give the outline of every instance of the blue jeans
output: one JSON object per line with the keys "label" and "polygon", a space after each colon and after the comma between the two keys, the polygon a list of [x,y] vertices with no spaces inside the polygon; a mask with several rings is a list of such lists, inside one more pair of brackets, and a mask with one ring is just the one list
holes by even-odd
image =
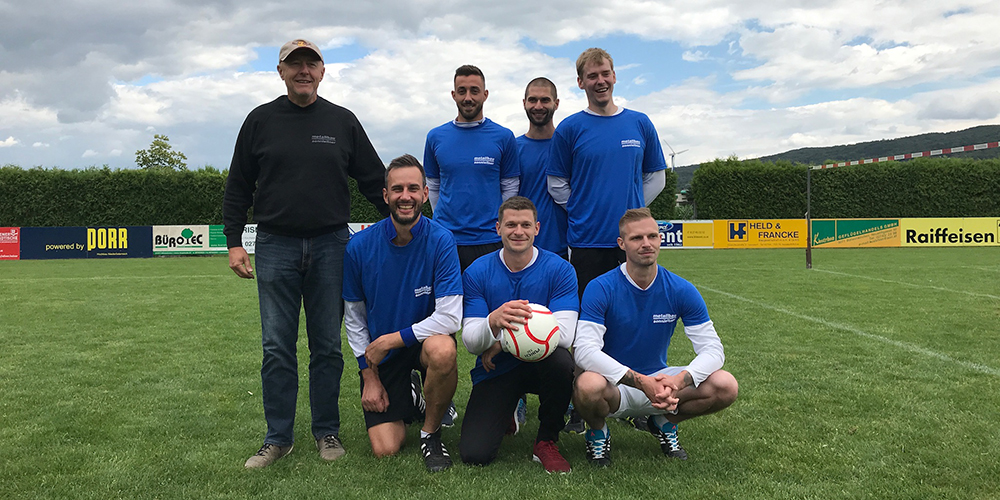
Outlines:
{"label": "blue jeans", "polygon": [[343,316],[342,283],[344,250],[349,239],[349,230],[345,229],[313,238],[286,237],[258,231],[256,235],[255,263],[261,315],[263,356],[261,374],[264,412],[268,428],[264,442],[282,446],[291,445],[294,440],[293,430],[298,388],[297,357],[296,353],[300,308],[304,303],[310,360],[309,367],[309,387],[313,436],[318,439],[330,434],[339,434],[340,425],[338,399],[344,363],[341,348],[341,324]]}

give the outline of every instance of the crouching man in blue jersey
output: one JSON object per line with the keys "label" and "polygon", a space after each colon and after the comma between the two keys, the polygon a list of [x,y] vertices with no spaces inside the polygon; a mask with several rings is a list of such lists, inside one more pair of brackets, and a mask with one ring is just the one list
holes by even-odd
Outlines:
{"label": "crouching man in blue jersey", "polygon": [[[496,226],[504,247],[476,259],[464,273],[464,302],[463,341],[467,349],[478,357],[471,373],[473,385],[461,431],[460,452],[464,463],[486,465],[495,459],[505,434],[517,431],[518,425],[514,413],[519,398],[526,392],[539,395],[539,427],[533,448],[533,460],[541,463],[547,472],[570,472],[570,465],[559,452],[556,442],[565,423],[564,414],[571,397],[574,365],[568,349],[572,344],[578,315],[578,297],[575,271],[569,263],[554,253],[533,246],[540,227],[535,206],[527,198],[516,196],[505,201],[499,208],[499,219]],[[531,363],[522,362],[500,348],[501,328],[520,329],[532,314],[528,302],[545,306],[552,311],[560,327],[559,346],[544,360]]]}
{"label": "crouching man in blue jersey", "polygon": [[343,297],[346,302],[345,326],[350,345],[358,361],[361,372],[362,407],[373,452],[377,457],[396,454],[404,444],[406,433],[405,424],[416,419],[419,413],[411,392],[411,369],[423,372],[426,412],[421,434],[421,450],[427,469],[434,473],[452,467],[452,461],[441,439],[440,424],[457,386],[456,341],[452,334],[460,328],[462,309],[462,283],[455,241],[451,233],[432,220],[422,217],[421,208],[428,196],[423,168],[414,156],[405,155],[391,161],[385,173],[384,198],[390,209],[390,217],[354,235],[346,248]]}
{"label": "crouching man in blue jersey", "polygon": [[[658,440],[665,455],[683,460],[688,456],[677,440],[677,423],[690,418],[719,411],[731,405],[737,397],[738,383],[731,374],[721,369],[724,362],[723,346],[709,317],[703,298],[692,284],[656,264],[661,244],[657,225],[647,208],[627,210],[620,220],[618,245],[626,254],[626,263],[592,280],[583,294],[574,354],[576,362],[584,371],[575,381],[574,404],[590,428],[585,433],[588,461],[603,468],[610,465],[610,434],[605,420],[609,417],[631,417],[648,416],[648,429]],[[667,351],[678,319],[683,320],[685,333],[692,343],[696,356],[687,366],[668,366]]]}

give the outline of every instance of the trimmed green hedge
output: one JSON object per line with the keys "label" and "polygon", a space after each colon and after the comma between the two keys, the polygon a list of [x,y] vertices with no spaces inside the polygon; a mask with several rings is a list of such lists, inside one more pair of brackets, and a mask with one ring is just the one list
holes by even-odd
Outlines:
{"label": "trimmed green hedge", "polygon": [[[812,171],[812,218],[925,217],[983,217],[1000,216],[1000,159],[983,160],[940,158],[923,158],[904,162],[887,162]],[[696,170],[691,185],[699,219],[781,218],[803,218],[806,210],[806,166],[783,161],[772,163],[755,160],[745,161],[729,158],[704,164]]]}
{"label": "trimmed green hedge", "polygon": [[[205,224],[222,224],[222,203],[227,172],[208,167],[195,171],[176,171],[163,169],[113,170],[107,167],[72,170],[33,168],[26,170],[12,164],[0,168],[0,226],[44,227],[53,226],[103,226]],[[375,222],[383,218],[358,190],[355,180],[349,179],[352,207],[351,222]],[[665,190],[650,206],[656,218],[669,219],[673,217],[676,174],[668,171]],[[433,216],[428,202],[423,208],[424,215]]]}
{"label": "trimmed green hedge", "polygon": [[783,161],[767,163],[756,160],[743,162],[732,157],[724,160],[720,159],[702,165],[695,171],[691,188],[699,219],[738,219],[803,218],[806,210],[806,195],[805,188],[806,166]]}
{"label": "trimmed green hedge", "polygon": [[1000,216],[1000,160],[994,159],[983,160],[940,158],[920,158],[905,162],[889,162],[813,171],[812,197],[813,213],[815,218],[913,217],[985,217]]}
{"label": "trimmed green hedge", "polygon": [[0,168],[0,225],[15,226],[103,226],[190,224],[221,224],[222,198],[225,178],[223,173],[209,167],[196,171],[142,170],[113,170],[107,167],[70,170],[34,168],[26,170],[10,165]]}

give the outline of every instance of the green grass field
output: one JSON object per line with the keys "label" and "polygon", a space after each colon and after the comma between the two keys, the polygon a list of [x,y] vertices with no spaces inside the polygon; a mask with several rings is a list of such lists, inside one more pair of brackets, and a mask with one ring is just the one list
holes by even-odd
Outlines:
{"label": "green grass field", "polygon": [[[435,476],[424,472],[412,426],[409,444],[398,457],[375,459],[369,451],[361,414],[356,367],[349,354],[342,387],[342,438],[349,454],[338,463],[321,462],[310,437],[304,363],[300,365],[301,378],[295,452],[261,472],[243,470],[243,461],[260,446],[264,431],[259,381],[260,340],[255,283],[235,278],[221,256],[134,260],[3,261],[0,270],[0,498],[563,498],[762,498],[998,498],[1000,486],[1000,247],[975,249],[815,250],[813,270],[806,270],[802,250],[663,251],[660,263],[699,286],[726,347],[726,367],[741,383],[739,400],[725,412],[682,423],[679,437],[692,458],[685,462],[665,460],[654,438],[613,422],[614,466],[596,471],[585,462],[582,435],[563,436],[559,444],[575,469],[567,476],[548,476],[529,457],[537,420],[531,419],[520,435],[505,440],[498,461],[485,469],[461,465]],[[457,401],[461,412],[470,390],[468,372],[474,357],[462,350]],[[693,355],[689,341],[679,332],[669,352],[673,364],[686,363]],[[456,453],[459,429],[444,430],[444,442]],[[530,397],[529,416],[537,407],[537,398]]]}

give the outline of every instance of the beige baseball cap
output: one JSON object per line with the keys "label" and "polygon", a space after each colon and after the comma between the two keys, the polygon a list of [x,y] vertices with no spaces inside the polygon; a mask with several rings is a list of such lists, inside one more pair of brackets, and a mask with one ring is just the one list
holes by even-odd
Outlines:
{"label": "beige baseball cap", "polygon": [[319,48],[312,42],[302,39],[295,39],[284,44],[281,48],[279,54],[279,62],[284,60],[294,51],[300,49],[308,49],[314,51],[321,61],[324,59]]}

